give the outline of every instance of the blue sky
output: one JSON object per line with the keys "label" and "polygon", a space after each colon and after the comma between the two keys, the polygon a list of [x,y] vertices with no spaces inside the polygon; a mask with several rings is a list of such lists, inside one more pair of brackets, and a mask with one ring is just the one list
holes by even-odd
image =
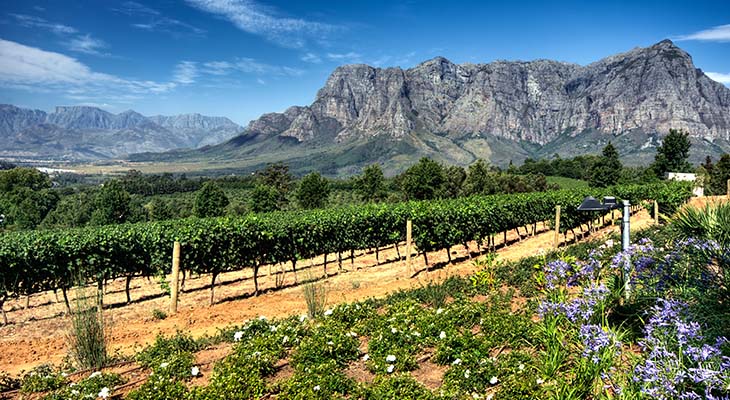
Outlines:
{"label": "blue sky", "polygon": [[0,102],[49,111],[56,105],[94,105],[116,113],[132,108],[146,115],[198,112],[203,114],[226,116],[242,125],[266,112],[282,111],[289,106],[309,104],[335,66],[348,63],[409,67],[439,55],[458,63],[482,63],[499,59],[512,60],[555,59],[584,65],[609,55],[669,38],[691,54],[697,67],[730,86],[730,1],[569,1],[563,2],[415,1],[285,1],[263,0],[54,1],[4,1],[0,14]]}

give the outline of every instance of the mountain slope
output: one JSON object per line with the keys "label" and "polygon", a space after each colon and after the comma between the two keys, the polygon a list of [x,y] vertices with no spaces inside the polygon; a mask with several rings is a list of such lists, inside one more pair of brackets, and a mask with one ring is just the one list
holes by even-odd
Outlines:
{"label": "mountain slope", "polygon": [[[371,162],[380,162],[398,169],[422,155],[429,155],[441,160],[466,165],[478,158],[486,158],[500,165],[520,161],[528,156],[567,155],[596,152],[610,140],[618,142],[623,157],[631,164],[651,160],[656,147],[671,128],[688,130],[695,144],[692,154],[694,161],[730,149],[730,89],[710,79],[693,65],[691,56],[667,39],[652,46],[614,55],[585,66],[546,60],[526,62],[499,61],[487,64],[455,64],[439,56],[409,69],[377,68],[362,64],[341,66],[333,71],[311,105],[291,107],[282,113],[266,114],[249,124],[244,135],[212,148],[163,156],[168,160],[234,160],[250,166],[257,161],[285,159],[296,148],[304,161],[312,154],[308,169],[325,169],[345,173]],[[389,148],[402,150],[373,153],[366,150],[368,141],[385,150]],[[134,156],[137,160],[156,159],[154,155]],[[274,150],[287,139],[287,151]],[[272,149],[266,154],[251,149]],[[330,154],[328,161],[316,154]],[[349,157],[339,156],[347,148]],[[251,159],[253,153],[259,154],[258,159]]]}
{"label": "mountain slope", "polygon": [[242,128],[226,118],[203,116],[199,114],[148,117],[131,110],[115,114],[94,107],[80,106],[59,106],[51,113],[35,110],[24,109],[10,105],[0,105],[0,137],[6,145],[0,150],[0,157],[65,160],[95,160],[149,151],[162,152],[179,148],[193,148],[225,141],[241,132]]}

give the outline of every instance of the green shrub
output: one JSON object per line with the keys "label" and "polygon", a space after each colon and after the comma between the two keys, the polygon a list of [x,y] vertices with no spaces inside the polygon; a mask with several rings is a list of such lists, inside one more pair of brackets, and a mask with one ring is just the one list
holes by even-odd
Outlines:
{"label": "green shrub", "polygon": [[157,336],[154,343],[145,349],[136,356],[136,360],[144,367],[152,369],[157,368],[161,363],[168,362],[173,357],[178,354],[185,353],[192,354],[200,349],[199,344],[189,335],[178,331],[175,335],[168,338],[161,335]]}
{"label": "green shrub", "polygon": [[216,364],[209,385],[203,388],[199,387],[193,388],[188,398],[198,400],[245,400],[259,398],[265,394],[266,390],[266,386],[264,381],[255,369],[244,363],[243,364],[240,359],[229,357]]}
{"label": "green shrub", "polygon": [[149,380],[136,390],[134,390],[127,395],[127,399],[132,400],[159,400],[182,399],[188,398],[188,390],[184,383],[180,381],[167,379],[160,376],[152,376]]}
{"label": "green shrub", "polygon": [[21,378],[20,388],[23,393],[31,393],[48,391],[57,389],[63,386],[67,381],[66,377],[59,371],[55,369],[52,365],[45,364],[34,368]]}
{"label": "green shrub", "polygon": [[316,318],[322,316],[326,305],[326,288],[322,282],[318,282],[309,282],[303,285],[303,292],[307,307],[307,310],[309,318]]}
{"label": "green shrub", "polygon": [[99,304],[102,294],[98,291],[94,297],[88,296],[85,289],[77,289],[74,307],[71,311],[71,325],[67,337],[70,352],[78,367],[85,369],[97,369],[103,367],[108,361],[107,351],[109,334],[102,310]]}
{"label": "green shrub", "polygon": [[102,397],[102,394],[112,397],[114,388],[126,382],[121,375],[117,374],[94,372],[88,377],[74,384],[68,385],[56,391],[43,398],[46,400],[55,400],[84,399]]}
{"label": "green shrub", "polygon": [[364,388],[362,395],[363,399],[378,400],[400,399],[405,400],[425,400],[436,399],[435,395],[409,375],[400,373],[392,376],[377,376],[373,384],[368,387]]}
{"label": "green shrub", "polygon": [[356,385],[355,381],[347,377],[340,369],[335,360],[308,366],[300,365],[293,376],[285,381],[278,384],[275,389],[278,393],[277,398],[281,400],[303,400],[318,399],[325,400],[343,398],[356,390]]}
{"label": "green shrub", "polygon": [[341,328],[336,325],[330,324],[315,327],[309,336],[305,337],[292,355],[292,364],[296,367],[304,367],[326,363],[331,361],[340,366],[345,366],[349,362],[358,359],[359,355],[359,340],[349,332],[346,332]]}

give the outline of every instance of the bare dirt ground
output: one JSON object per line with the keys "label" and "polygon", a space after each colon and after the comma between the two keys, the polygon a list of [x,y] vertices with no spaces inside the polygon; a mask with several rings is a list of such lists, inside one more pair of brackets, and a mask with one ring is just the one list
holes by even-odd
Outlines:
{"label": "bare dirt ground", "polygon": [[[132,280],[132,304],[126,304],[123,279],[108,283],[105,296],[106,314],[111,321],[111,339],[112,351],[125,355],[132,354],[153,341],[157,334],[171,335],[180,329],[197,337],[206,334],[215,334],[218,329],[263,315],[270,318],[307,313],[301,287],[296,286],[294,273],[286,265],[283,287],[277,288],[275,271],[282,266],[262,267],[259,284],[265,293],[253,297],[253,283],[250,269],[223,274],[219,277],[215,292],[215,304],[210,307],[210,276],[188,277],[184,292],[180,294],[178,313],[161,320],[153,318],[153,309],[168,311],[170,298],[162,294],[159,283],[143,278]],[[297,269],[298,282],[309,279],[320,279],[327,287],[328,304],[357,301],[371,297],[381,297],[398,290],[416,287],[431,280],[440,281],[451,275],[469,275],[476,269],[463,245],[451,248],[452,264],[448,264],[446,250],[427,254],[431,270],[425,266],[423,256],[414,256],[410,269],[398,256],[394,247],[380,249],[378,265],[375,252],[358,252],[353,260],[343,260],[343,271],[339,272],[335,255],[330,255],[325,278],[321,258],[299,261]],[[31,296],[28,309],[25,298],[8,302],[5,307],[11,324],[0,328],[0,369],[14,376],[46,362],[61,363],[67,354],[65,338],[69,323],[62,300],[58,302],[52,291]],[[516,231],[509,232],[507,246],[502,246],[502,234],[496,237],[499,259],[513,260],[551,250],[555,234],[540,222],[536,234],[519,240]],[[653,221],[645,211],[641,210],[632,215],[632,230],[648,226]],[[224,346],[197,355],[210,364],[228,353]],[[618,225],[600,228],[592,237],[602,237],[618,230]],[[476,243],[469,243],[473,257],[478,257]],[[425,377],[431,387],[436,377]],[[402,243],[399,250],[404,256],[405,250]],[[353,375],[363,373],[353,369]],[[566,238],[561,234],[561,243]],[[570,234],[567,239],[574,240]]]}

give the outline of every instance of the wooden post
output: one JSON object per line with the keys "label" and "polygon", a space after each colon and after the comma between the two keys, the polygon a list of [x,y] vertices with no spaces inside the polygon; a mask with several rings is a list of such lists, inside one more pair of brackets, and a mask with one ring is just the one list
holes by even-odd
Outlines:
{"label": "wooden post", "polygon": [[559,238],[560,222],[561,206],[557,204],[555,211],[555,226],[554,243],[554,247],[557,249],[559,246]]}
{"label": "wooden post", "polygon": [[179,287],[178,282],[179,276],[180,256],[181,246],[178,241],[174,242],[172,268],[171,287],[171,291],[170,314],[176,314],[177,310],[178,296],[178,291]]}
{"label": "wooden post", "polygon": [[411,265],[411,254],[412,250],[411,246],[412,238],[412,222],[409,218],[409,220],[407,220],[406,233],[406,266],[410,271]]}
{"label": "wooden post", "polygon": [[659,208],[658,203],[655,199],[654,204],[654,221],[655,225],[658,225],[659,223]]}
{"label": "wooden post", "polygon": [[730,201],[730,179],[728,179],[727,184],[727,196]]}

